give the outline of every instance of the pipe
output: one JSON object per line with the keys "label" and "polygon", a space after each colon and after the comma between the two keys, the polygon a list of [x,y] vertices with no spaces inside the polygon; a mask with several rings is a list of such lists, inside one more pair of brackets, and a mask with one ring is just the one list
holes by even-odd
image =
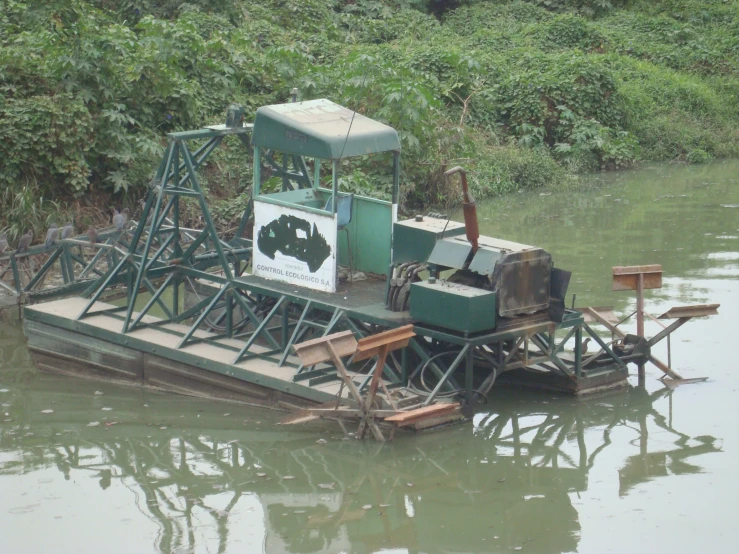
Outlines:
{"label": "pipe", "polygon": [[465,224],[466,237],[472,246],[472,251],[475,252],[478,250],[479,229],[478,220],[476,212],[476,204],[468,188],[468,184],[465,171],[461,166],[457,166],[443,173],[447,178],[456,173],[460,173],[463,192],[463,212]]}

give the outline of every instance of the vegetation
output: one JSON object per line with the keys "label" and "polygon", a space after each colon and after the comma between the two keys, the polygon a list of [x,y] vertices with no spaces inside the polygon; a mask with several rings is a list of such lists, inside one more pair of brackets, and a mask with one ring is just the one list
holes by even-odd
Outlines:
{"label": "vegetation", "polygon": [[[388,123],[400,131],[403,148],[403,194],[406,207],[457,202],[442,178],[444,169],[456,163],[468,167],[475,194],[483,197],[527,187],[566,184],[579,172],[627,167],[639,160],[701,162],[739,154],[739,3],[720,0],[207,0],[24,0],[0,0],[0,224],[17,237],[27,224],[42,226],[64,209],[95,219],[94,208],[133,203],[143,194],[162,153],[165,133],[222,121],[228,103],[244,104],[249,118],[260,105],[285,101],[296,86],[302,98],[326,97]],[[226,219],[236,218],[248,190],[250,162],[235,145],[225,145],[202,172],[217,214]],[[361,160],[344,163],[342,187],[381,196],[389,193],[389,175]]]}

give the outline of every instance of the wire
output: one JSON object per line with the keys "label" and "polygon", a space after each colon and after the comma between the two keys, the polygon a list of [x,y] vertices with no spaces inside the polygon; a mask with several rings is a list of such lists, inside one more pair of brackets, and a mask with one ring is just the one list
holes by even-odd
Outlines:
{"label": "wire", "polygon": [[[359,99],[356,99],[354,110],[352,112],[352,117],[350,123],[340,155],[339,160],[343,159],[343,154],[348,141],[353,124],[353,122],[357,112],[356,110],[359,106]],[[364,88],[365,86],[367,75],[367,69],[365,63],[365,69],[361,86],[360,85],[360,90]]]}
{"label": "wire", "polygon": [[[412,373],[411,378],[415,377],[416,373],[420,372],[419,376],[423,390],[415,386],[410,381],[407,388],[417,394],[424,396],[430,396],[433,391],[426,383],[424,378],[426,370],[430,365],[432,361],[445,355],[458,354],[458,351],[444,351],[433,356],[418,366]],[[487,395],[497,379],[497,372],[494,367],[492,370],[492,380],[489,376],[479,389],[473,390],[471,394],[481,396],[484,400],[485,405],[489,402]],[[437,398],[449,398],[466,392],[466,389],[455,389],[445,393],[436,395]],[[485,388],[484,392],[482,389],[483,385]]]}

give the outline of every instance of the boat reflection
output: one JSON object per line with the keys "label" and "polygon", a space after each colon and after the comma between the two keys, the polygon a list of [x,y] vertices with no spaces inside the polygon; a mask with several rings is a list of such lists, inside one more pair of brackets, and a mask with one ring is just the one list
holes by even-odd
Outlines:
{"label": "boat reflection", "polygon": [[[620,450],[619,495],[625,495],[638,484],[663,475],[700,472],[700,455],[720,451],[720,441],[709,436],[690,437],[671,427],[671,391],[666,389],[650,394],[639,390],[586,401],[525,396],[498,391],[490,398],[489,409],[475,415],[473,423],[437,432],[401,436],[389,445],[340,440],[331,424],[294,431],[277,427],[265,412],[125,389],[106,389],[105,402],[116,407],[107,420],[90,427],[91,413],[100,418],[100,397],[94,396],[95,384],[38,375],[31,386],[14,383],[25,380],[25,371],[18,371],[8,388],[4,408],[10,419],[0,427],[0,452],[11,453],[0,466],[0,475],[23,474],[55,466],[66,479],[95,479],[103,490],[122,484],[133,492],[138,509],[160,528],[154,547],[158,552],[241,551],[232,539],[247,527],[261,530],[265,552],[374,552],[385,549],[413,552],[493,552],[524,544],[529,552],[558,553],[577,550],[581,525],[570,495],[588,490],[588,475],[605,450]],[[630,439],[614,444],[611,437],[616,429],[629,431]],[[660,430],[660,443],[650,448],[649,431]],[[38,416],[41,407],[54,401],[54,413]],[[60,383],[74,383],[74,391],[60,390]],[[231,410],[240,417],[225,417],[221,410]],[[665,448],[665,433],[675,439]]]}

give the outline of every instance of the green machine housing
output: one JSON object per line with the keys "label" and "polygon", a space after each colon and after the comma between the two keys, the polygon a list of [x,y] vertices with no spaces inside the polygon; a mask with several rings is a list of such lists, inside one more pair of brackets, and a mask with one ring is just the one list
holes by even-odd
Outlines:
{"label": "green machine housing", "polygon": [[416,216],[415,218],[397,222],[393,225],[393,251],[392,260],[395,265],[413,261],[426,261],[436,245],[437,241],[445,237],[464,235],[465,229],[464,224],[441,218],[426,216]]}
{"label": "green machine housing", "polygon": [[494,292],[457,283],[431,280],[411,284],[411,297],[410,312],[413,320],[437,327],[449,329],[463,333],[474,333],[488,330],[496,326],[496,293]]}
{"label": "green machine housing", "polygon": [[[416,275],[410,284],[409,301],[410,316],[414,321],[463,333],[472,333],[494,330],[502,318],[518,318],[550,311],[552,289],[553,264],[551,256],[541,248],[484,236],[479,237],[476,251],[465,235],[465,225],[438,217],[426,216],[396,223],[394,227],[393,248],[393,262],[395,266],[413,261],[424,261],[432,278],[427,281],[419,280]],[[561,288],[561,279],[557,278],[557,292],[554,296],[564,298],[564,292]],[[566,291],[568,277],[563,285]]]}

